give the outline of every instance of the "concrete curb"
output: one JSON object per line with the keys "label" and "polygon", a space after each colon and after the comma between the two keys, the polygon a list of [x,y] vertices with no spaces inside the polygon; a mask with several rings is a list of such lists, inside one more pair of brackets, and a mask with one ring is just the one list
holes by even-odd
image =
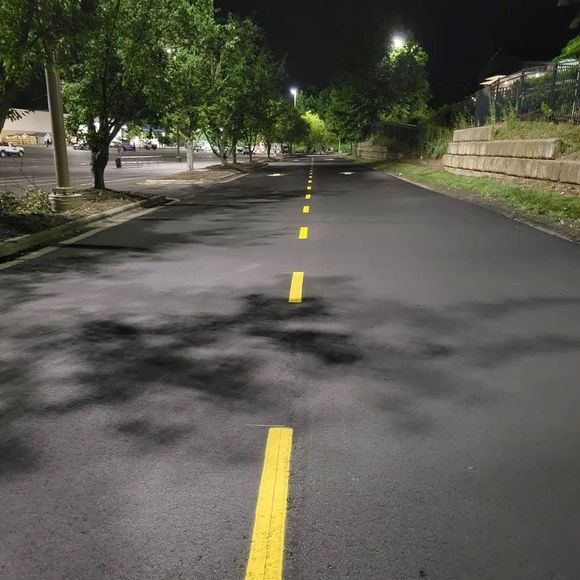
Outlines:
{"label": "concrete curb", "polygon": [[[542,224],[523,217],[507,206],[503,207],[499,207],[488,202],[484,199],[475,198],[467,194],[462,195],[461,190],[449,190],[439,189],[417,182],[387,171],[379,170],[373,168],[373,170],[378,171],[399,180],[427,190],[436,193],[461,201],[467,202],[500,215],[514,221],[535,229],[544,233],[561,239],[571,243],[580,244],[579,240],[571,236],[557,230],[547,225]],[[452,192],[457,191],[456,196]]]}
{"label": "concrete curb", "polygon": [[193,185],[202,188],[207,188],[224,183],[227,183],[253,173],[258,170],[268,166],[270,162],[267,162],[246,172],[237,172],[222,178],[216,181],[202,182],[192,180],[158,179],[147,180],[143,183],[153,185]]}
{"label": "concrete curb", "polygon": [[8,239],[0,243],[0,260],[13,257],[18,254],[31,250],[50,245],[52,243],[61,241],[67,238],[84,232],[92,228],[95,223],[101,220],[140,208],[154,207],[163,204],[167,202],[167,198],[162,195],[157,195],[147,199],[108,210],[95,214],[58,226],[30,234]]}

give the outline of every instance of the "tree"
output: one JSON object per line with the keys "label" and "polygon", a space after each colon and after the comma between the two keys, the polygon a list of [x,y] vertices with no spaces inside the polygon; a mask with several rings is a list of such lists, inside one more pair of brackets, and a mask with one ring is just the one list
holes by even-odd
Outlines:
{"label": "tree", "polygon": [[400,48],[392,49],[386,54],[377,67],[377,78],[379,86],[379,120],[405,123],[415,122],[426,117],[428,112],[429,84],[426,77],[427,54],[417,42],[408,41]]}
{"label": "tree", "polygon": [[323,119],[318,114],[308,111],[302,115],[302,118],[306,124],[307,130],[304,140],[304,144],[308,153],[318,150],[322,150],[326,148],[330,139],[330,134]]}
{"label": "tree", "polygon": [[203,91],[208,89],[203,84],[204,65],[212,44],[208,41],[217,34],[213,11],[213,4],[211,0],[180,2],[174,7],[173,18],[174,24],[169,31],[166,50],[169,57],[168,79],[171,95],[163,116],[164,124],[174,128],[176,135],[184,133],[186,141],[187,166],[189,170],[194,170],[194,147],[201,122],[202,103],[207,97]]}
{"label": "tree", "polygon": [[64,70],[64,92],[66,105],[70,114],[68,120],[69,129],[85,125],[87,131],[85,137],[91,151],[92,168],[95,188],[105,189],[104,173],[109,159],[109,145],[123,125],[129,122],[137,123],[154,118],[167,102],[169,91],[167,76],[169,65],[169,56],[166,51],[167,31],[173,24],[172,14],[180,0],[97,0],[97,5],[91,21],[91,29],[77,54],[74,62]]}
{"label": "tree", "polygon": [[326,103],[324,117],[330,130],[343,140],[353,142],[360,138],[363,128],[376,120],[376,100],[369,97],[369,92],[353,83],[345,83],[340,85],[330,87],[326,92]]}
{"label": "tree", "polygon": [[238,103],[240,115],[238,118],[241,122],[241,133],[243,141],[247,148],[250,156],[250,163],[257,142],[260,136],[265,137],[276,121],[276,117],[279,113],[276,98],[280,93],[281,84],[284,77],[283,63],[276,61],[265,45],[260,50],[256,58],[251,61],[247,77],[247,89]]}
{"label": "tree", "polygon": [[257,26],[249,19],[240,19],[230,15],[225,22],[217,23],[211,30],[204,42],[203,55],[198,59],[197,77],[199,81],[199,100],[196,109],[201,127],[215,155],[219,157],[222,165],[226,165],[229,152],[235,153],[235,148],[242,129],[242,117],[250,85],[247,77],[258,49],[256,45],[259,34]]}
{"label": "tree", "polygon": [[263,132],[263,137],[267,148],[268,158],[271,154],[271,148],[273,143],[288,144],[292,150],[292,144],[305,140],[308,133],[308,125],[299,112],[292,104],[285,100],[279,98],[271,104],[271,111],[268,123]]}
{"label": "tree", "polygon": [[84,29],[84,23],[94,9],[93,1],[88,0],[11,0],[0,2],[0,132],[7,117],[16,115],[11,108],[13,100],[19,88],[26,86],[39,63],[44,63],[49,52],[51,56],[56,55],[58,63],[64,61],[76,46],[76,42]]}

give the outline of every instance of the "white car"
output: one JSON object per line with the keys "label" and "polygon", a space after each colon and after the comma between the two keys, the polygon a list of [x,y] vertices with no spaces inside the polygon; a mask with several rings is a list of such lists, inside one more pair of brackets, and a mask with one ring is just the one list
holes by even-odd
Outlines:
{"label": "white car", "polygon": [[0,142],[0,157],[15,156],[23,157],[24,153],[24,149],[21,147],[15,146],[8,142]]}

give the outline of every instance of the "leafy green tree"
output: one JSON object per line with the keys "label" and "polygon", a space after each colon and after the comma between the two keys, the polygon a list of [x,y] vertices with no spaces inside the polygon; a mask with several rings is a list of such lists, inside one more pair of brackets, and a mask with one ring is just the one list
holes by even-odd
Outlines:
{"label": "leafy green tree", "polygon": [[211,30],[204,42],[203,51],[198,60],[196,76],[199,81],[199,98],[196,109],[200,125],[215,155],[219,157],[222,164],[226,166],[228,154],[234,151],[242,129],[241,115],[249,87],[247,76],[250,69],[250,64],[256,53],[255,42],[258,36],[258,27],[250,20],[229,16],[225,22],[216,24]]}
{"label": "leafy green tree", "polygon": [[0,3],[0,132],[7,117],[16,115],[11,107],[18,89],[27,85],[38,65],[44,63],[48,54],[59,62],[66,60],[74,49],[87,20],[94,9],[93,0],[5,0]]}
{"label": "leafy green tree", "polygon": [[167,80],[169,56],[166,50],[167,32],[174,23],[174,9],[181,0],[96,0],[96,8],[91,23],[91,28],[73,63],[63,71],[65,103],[70,114],[67,121],[69,130],[84,125],[87,129],[85,137],[91,151],[92,168],[95,188],[105,188],[104,174],[109,158],[109,145],[124,124],[151,121],[168,101],[169,88]]}
{"label": "leafy green tree", "polygon": [[174,7],[172,25],[168,31],[166,52],[169,57],[168,82],[170,89],[170,97],[164,110],[163,118],[164,124],[175,129],[176,137],[180,134],[185,135],[185,140],[188,169],[193,170],[194,147],[201,122],[201,104],[206,95],[202,76],[204,72],[203,64],[211,47],[209,42],[217,33],[212,0],[191,0],[176,3]]}
{"label": "leafy green tree", "polygon": [[276,102],[270,118],[270,123],[263,134],[269,157],[271,153],[271,148],[273,143],[287,144],[292,152],[294,143],[301,142],[305,140],[308,134],[308,126],[302,115],[292,104],[285,100],[280,99]]}
{"label": "leafy green tree", "polygon": [[242,99],[238,102],[240,115],[242,140],[248,149],[251,163],[253,154],[257,142],[260,137],[264,137],[276,122],[276,118],[279,113],[279,108],[276,100],[280,93],[282,81],[284,77],[284,69],[283,62],[277,62],[267,47],[263,46],[250,64],[247,77],[248,85]]}
{"label": "leafy green tree", "polygon": [[328,88],[324,116],[330,130],[343,140],[353,142],[358,140],[364,127],[376,120],[376,98],[369,98],[369,91],[352,83],[347,83],[336,86]]}
{"label": "leafy green tree", "polygon": [[380,120],[405,123],[415,122],[426,117],[428,113],[429,85],[427,80],[426,69],[428,58],[423,48],[416,42],[408,41],[400,48],[390,50],[380,62],[377,69],[377,77],[380,90],[378,91],[379,99],[378,107]]}
{"label": "leafy green tree", "polygon": [[426,118],[428,113],[429,86],[426,75],[427,54],[417,43],[408,41],[400,48],[390,49],[372,66],[363,68],[358,75],[353,75],[333,84],[318,95],[317,102],[318,110],[326,122],[328,129],[342,140],[353,142],[359,140],[368,126],[377,122],[413,123]]}
{"label": "leafy green tree", "polygon": [[298,92],[296,105],[298,110],[302,114],[308,111],[316,113],[319,115],[323,115],[324,104],[323,99],[323,95],[320,90],[314,87],[308,87],[307,89],[301,90]]}
{"label": "leafy green tree", "polygon": [[323,119],[316,113],[308,111],[301,115],[307,127],[307,131],[303,141],[307,152],[310,153],[318,150],[320,151],[326,149],[331,139],[331,136]]}

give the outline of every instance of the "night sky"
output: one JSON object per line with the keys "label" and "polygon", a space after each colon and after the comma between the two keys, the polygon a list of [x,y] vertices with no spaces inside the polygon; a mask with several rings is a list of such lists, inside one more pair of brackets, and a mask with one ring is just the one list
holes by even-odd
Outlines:
{"label": "night sky", "polygon": [[374,36],[388,37],[390,31],[407,30],[424,46],[430,56],[429,75],[435,104],[454,101],[466,96],[476,88],[480,75],[496,52],[501,49],[499,62],[523,60],[551,60],[574,34],[568,27],[574,15],[574,9],[557,8],[557,0],[319,0],[256,0],[244,2],[237,0],[215,0],[216,6],[224,12],[230,11],[243,15],[254,15],[265,30],[271,48],[280,56],[286,55],[290,77],[289,83],[304,87],[311,85],[321,87],[342,73],[354,70],[361,64],[361,51],[353,48],[371,46]]}

